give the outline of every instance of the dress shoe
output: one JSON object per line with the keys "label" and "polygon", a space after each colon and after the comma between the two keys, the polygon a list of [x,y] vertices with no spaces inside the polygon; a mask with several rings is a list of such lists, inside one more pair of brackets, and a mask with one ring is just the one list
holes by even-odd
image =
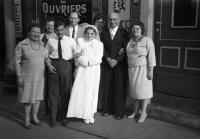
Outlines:
{"label": "dress shoe", "polygon": [[127,118],[131,119],[135,117],[135,113],[132,113],[132,114],[127,117]]}
{"label": "dress shoe", "polygon": [[141,114],[138,120],[138,123],[140,123],[144,122],[147,116],[147,114],[145,113],[143,114]]}
{"label": "dress shoe", "polygon": [[109,116],[109,113],[103,113],[102,116]]}

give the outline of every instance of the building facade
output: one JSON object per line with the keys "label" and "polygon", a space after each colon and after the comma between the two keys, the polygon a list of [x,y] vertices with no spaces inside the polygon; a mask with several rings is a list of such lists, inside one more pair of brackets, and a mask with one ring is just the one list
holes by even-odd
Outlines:
{"label": "building facade", "polygon": [[[144,22],[146,30],[145,34],[153,38],[155,44],[157,63],[154,75],[154,89],[155,95],[154,100],[158,103],[169,106],[170,104],[174,108],[180,109],[184,111],[188,107],[187,111],[194,112],[200,112],[199,104],[200,104],[200,55],[200,1],[198,0],[5,0],[0,2],[2,19],[1,26],[2,34],[3,38],[1,38],[1,55],[0,60],[2,64],[0,71],[1,78],[6,81],[9,81],[8,75],[14,71],[13,60],[13,53],[15,46],[18,41],[23,39],[26,35],[28,25],[34,22],[43,24],[46,17],[50,15],[57,17],[63,17],[67,19],[71,11],[75,10],[80,12],[81,22],[85,22],[92,23],[92,19],[96,13],[102,13],[104,20],[107,22],[108,14],[112,12],[118,12],[121,19],[121,24],[124,28],[128,29],[131,23],[135,20],[140,20]],[[176,105],[172,104],[176,101]]]}

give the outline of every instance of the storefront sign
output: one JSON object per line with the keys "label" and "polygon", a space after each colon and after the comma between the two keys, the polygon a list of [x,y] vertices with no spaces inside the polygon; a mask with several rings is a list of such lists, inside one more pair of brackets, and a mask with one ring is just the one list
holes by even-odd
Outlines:
{"label": "storefront sign", "polygon": [[51,15],[55,17],[58,16],[68,17],[70,12],[74,11],[78,12],[80,17],[82,21],[86,22],[90,22],[91,20],[92,15],[91,10],[92,10],[91,7],[92,4],[91,0],[59,0],[43,0],[42,5],[41,3],[41,8],[42,14],[47,15]]}

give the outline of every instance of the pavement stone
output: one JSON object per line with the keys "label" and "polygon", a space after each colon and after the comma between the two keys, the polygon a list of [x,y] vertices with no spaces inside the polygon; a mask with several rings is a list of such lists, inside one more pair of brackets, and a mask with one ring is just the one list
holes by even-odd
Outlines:
{"label": "pavement stone", "polygon": [[[135,119],[129,119],[125,117],[121,120],[115,120],[112,116],[104,117],[98,113],[94,116],[96,120],[94,124],[90,124],[88,125],[84,124],[82,120],[73,118],[67,120],[69,121],[66,127],[59,126],[52,129],[49,125],[49,116],[41,117],[41,119],[44,123],[42,127],[37,127],[33,126],[32,130],[27,130],[23,128],[23,110],[22,105],[17,102],[17,96],[16,92],[4,92],[2,88],[2,84],[0,82],[0,139],[42,139],[46,138],[51,139],[57,138],[56,139],[94,139],[102,138],[109,139],[145,139],[149,138],[156,139],[200,139],[199,126],[199,117],[195,115],[184,113],[157,105],[151,104],[148,110],[148,116],[144,123],[137,123]],[[43,104],[42,102],[40,112],[43,111]]]}

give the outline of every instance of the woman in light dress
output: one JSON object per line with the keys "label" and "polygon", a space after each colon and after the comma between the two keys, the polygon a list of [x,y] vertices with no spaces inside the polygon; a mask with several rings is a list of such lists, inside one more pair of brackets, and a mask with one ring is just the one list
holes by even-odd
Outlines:
{"label": "woman in light dress", "polygon": [[142,22],[138,21],[133,24],[133,25],[131,29],[131,34],[132,36],[128,44],[126,49],[128,58],[128,71],[129,75],[130,91],[130,96],[135,100],[134,111],[132,114],[127,117],[130,118],[134,118],[136,114],[140,113],[139,117],[138,122],[144,122],[147,116],[147,112],[146,111],[149,100],[153,97],[153,89],[152,85],[153,73],[153,69],[155,65],[156,67],[155,52],[154,44],[152,40],[152,39],[146,36],[143,36],[144,32],[144,25]]}
{"label": "woman in light dress", "polygon": [[83,119],[86,124],[93,123],[94,123],[94,114],[95,114],[97,110],[98,94],[100,78],[100,64],[102,60],[103,52],[103,44],[99,41],[96,38],[98,32],[95,26],[91,25],[87,25],[85,28],[84,33],[84,37],[77,40],[77,49],[76,47],[74,58],[75,56],[75,63],[76,67],[75,74],[75,78],[71,93],[71,95],[68,108],[67,117],[74,117]]}
{"label": "woman in light dress", "polygon": [[45,59],[47,55],[47,53],[43,43],[40,40],[41,30],[39,25],[37,24],[32,24],[30,27],[28,34],[28,37],[24,40],[18,43],[15,49],[15,64],[17,77],[18,91],[19,101],[23,104],[25,112],[24,126],[27,130],[31,128],[31,118],[30,113],[31,115],[31,108],[32,110],[32,117],[32,121],[35,125],[40,126],[41,126],[41,122],[38,118],[38,112],[40,104],[40,101],[43,100],[44,89],[45,75]]}

